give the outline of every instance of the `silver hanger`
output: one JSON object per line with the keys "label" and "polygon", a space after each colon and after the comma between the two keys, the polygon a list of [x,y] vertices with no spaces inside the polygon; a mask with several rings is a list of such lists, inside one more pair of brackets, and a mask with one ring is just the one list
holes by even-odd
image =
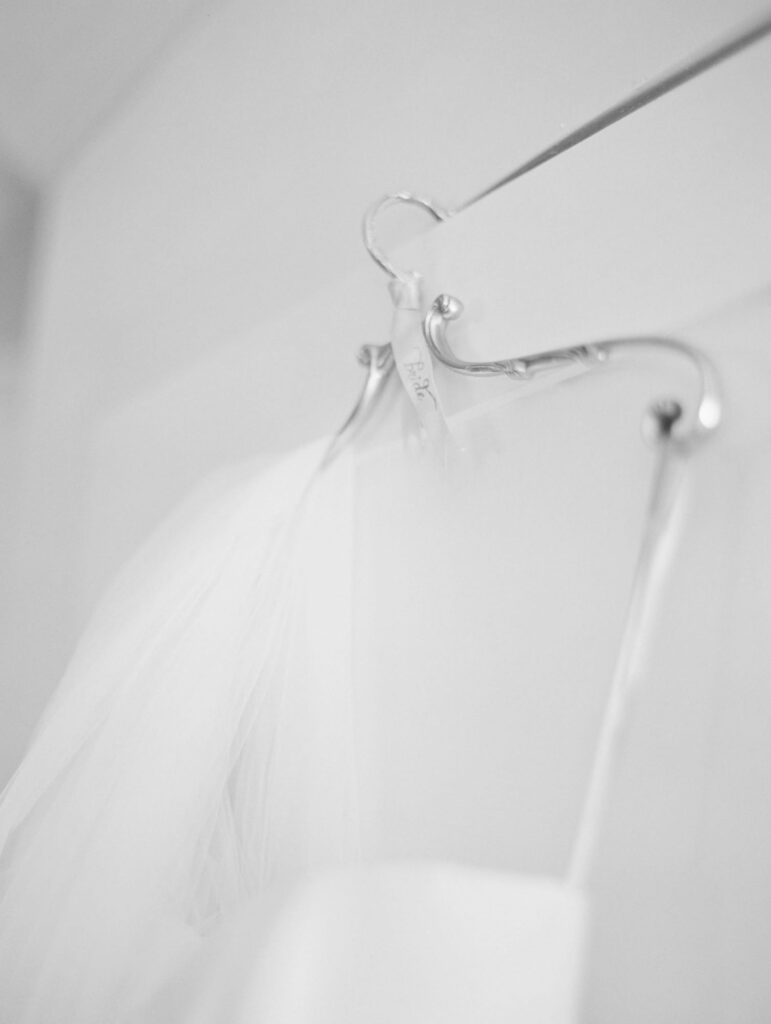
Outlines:
{"label": "silver hanger", "polygon": [[[425,338],[433,357],[454,372],[477,377],[505,376],[517,381],[527,381],[544,373],[570,366],[586,371],[622,356],[648,351],[670,354],[686,359],[694,369],[698,387],[698,396],[692,405],[673,398],[658,400],[647,409],[643,426],[645,437],[652,442],[665,438],[684,444],[691,444],[711,434],[722,419],[722,403],[716,371],[707,357],[691,346],[677,339],[657,336],[624,337],[553,349],[507,359],[488,361],[465,360],[456,355],[448,341],[448,324],[462,316],[463,304],[453,296],[441,293],[433,303],[423,325]],[[384,391],[395,364],[390,343],[380,345],[368,344],[359,349],[358,359],[367,369],[364,385],[354,408],[333,439],[323,461],[326,466],[350,443],[370,416]],[[410,275],[396,268],[375,241],[375,223],[378,216],[390,206],[405,202],[422,208],[438,221],[447,220],[449,212],[433,200],[407,192],[384,195],[366,211],[362,227],[365,246],[372,259],[393,279],[405,281]]]}
{"label": "silver hanger", "polygon": [[698,384],[698,396],[689,415],[685,413],[689,406],[671,398],[657,401],[648,409],[644,426],[645,436],[652,441],[664,435],[684,444],[697,441],[712,433],[719,424],[722,416],[722,404],[716,371],[707,357],[691,346],[677,339],[655,336],[625,337],[554,349],[508,359],[489,361],[466,361],[453,352],[447,337],[449,323],[458,319],[464,310],[459,299],[442,293],[435,300],[424,321],[424,334],[431,353],[439,362],[456,372],[477,377],[504,376],[521,381],[527,381],[546,372],[572,366],[586,371],[622,355],[635,354],[647,350],[676,355],[686,359],[694,369]]}

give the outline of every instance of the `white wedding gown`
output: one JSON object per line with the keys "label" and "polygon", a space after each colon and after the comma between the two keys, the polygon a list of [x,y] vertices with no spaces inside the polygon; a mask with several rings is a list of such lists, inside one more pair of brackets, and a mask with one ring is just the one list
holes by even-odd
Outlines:
{"label": "white wedding gown", "polygon": [[[103,601],[0,804],[0,1021],[4,1024],[154,1024],[515,1021],[561,1024],[578,1017],[587,930],[585,893],[566,875],[621,638],[656,456],[639,438],[640,413],[668,375],[644,372],[597,373],[512,401],[510,387],[452,420],[456,444],[446,465],[412,439],[371,436],[318,473],[326,442],[312,443],[257,472],[245,466],[208,481],[144,546]],[[673,529],[687,530],[693,517],[687,469]],[[655,607],[645,628],[656,630]]]}

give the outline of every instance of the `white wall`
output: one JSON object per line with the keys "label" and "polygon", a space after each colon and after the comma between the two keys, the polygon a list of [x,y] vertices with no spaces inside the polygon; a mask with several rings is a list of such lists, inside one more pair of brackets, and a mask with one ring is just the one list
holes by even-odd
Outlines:
{"label": "white wall", "polygon": [[130,5],[118,0],[79,0],[75,3],[53,5],[44,0],[5,0],[0,7],[0,149],[25,179],[38,184],[50,180],[84,143],[84,139],[104,124],[119,103],[178,31],[193,8],[200,8],[208,0],[134,0]]}

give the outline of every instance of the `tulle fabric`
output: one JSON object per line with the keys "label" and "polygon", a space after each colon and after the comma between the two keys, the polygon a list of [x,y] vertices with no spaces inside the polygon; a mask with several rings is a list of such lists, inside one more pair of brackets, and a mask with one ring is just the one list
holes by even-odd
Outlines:
{"label": "tulle fabric", "polygon": [[[334,1020],[376,1020],[373,1007],[391,1005],[394,1019],[411,1020],[405,1007],[423,1007],[421,1022],[440,1018],[449,988],[483,997],[502,1021],[517,1011],[552,1024],[574,1019],[585,935],[583,897],[563,883],[625,618],[625,605],[645,521],[654,454],[639,442],[639,416],[650,397],[651,381],[643,376],[616,377],[612,390],[598,374],[520,403],[507,394],[452,420],[452,441],[442,453],[402,439],[347,452],[319,474],[325,443],[313,444],[256,473],[252,466],[213,481],[162,528],[125,571],[95,617],[0,807],[3,866],[0,960],[3,1024],[98,1024],[212,1021],[233,992],[245,995],[233,1017],[314,1024]],[[253,956],[241,959],[237,920],[245,921]],[[371,964],[383,965],[374,982],[365,981]],[[302,1013],[293,998],[305,991]]]}
{"label": "tulle fabric", "polygon": [[629,741],[607,769],[614,782],[589,898],[564,883],[625,621],[627,600],[644,531],[655,457],[640,440],[639,416],[652,398],[690,392],[694,382],[651,364],[603,372],[512,402],[507,381],[492,402],[449,419],[455,447],[442,457],[398,439],[348,453],[319,476],[324,443],[309,446],[258,472],[252,465],[213,480],[160,530],[120,578],[97,614],[0,805],[0,1021],[6,1024],[220,1024],[486,1020],[571,1021],[579,1014],[582,963],[588,1019],[606,1021],[766,1019],[768,1006],[769,780],[768,609],[769,300],[768,295],[691,333],[716,358],[726,395],[726,420],[717,437],[686,462],[673,540],[646,627]]}
{"label": "tulle fabric", "polygon": [[245,470],[240,481],[217,481],[180,511],[124,571],[91,625],[4,798],[0,812],[0,848],[4,848],[0,926],[1,1019],[8,1024],[92,1024],[131,1019],[132,1008],[186,959],[224,914],[265,887],[306,867],[356,860],[358,839],[350,719],[350,618],[326,611],[345,607],[350,587],[350,467],[345,457],[321,477],[315,473],[325,446],[306,447],[257,477]]}

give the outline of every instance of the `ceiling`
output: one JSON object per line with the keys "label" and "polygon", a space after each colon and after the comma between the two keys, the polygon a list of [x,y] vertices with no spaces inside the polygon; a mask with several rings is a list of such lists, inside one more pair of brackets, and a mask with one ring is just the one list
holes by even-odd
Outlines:
{"label": "ceiling", "polygon": [[0,5],[0,163],[20,177],[39,184],[50,178],[152,65],[168,41],[176,36],[192,11],[208,6],[200,0],[69,0],[61,4],[50,0],[4,0]]}

